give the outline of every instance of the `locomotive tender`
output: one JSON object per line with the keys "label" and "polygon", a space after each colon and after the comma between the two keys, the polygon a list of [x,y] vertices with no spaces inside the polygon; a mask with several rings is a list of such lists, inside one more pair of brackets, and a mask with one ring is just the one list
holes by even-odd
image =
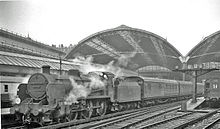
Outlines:
{"label": "locomotive tender", "polygon": [[[21,84],[18,88],[18,98],[16,98],[16,105],[10,109],[11,113],[16,115],[18,120],[26,123],[34,122],[39,123],[42,125],[48,122],[60,122],[72,120],[79,118],[89,118],[94,115],[105,115],[107,111],[119,111],[142,107],[169,101],[174,101],[189,98],[192,96],[192,83],[190,82],[161,79],[133,76],[121,76],[116,78],[114,74],[107,72],[92,72],[86,75],[81,74],[78,70],[70,70],[68,75],[58,75],[50,74],[50,66],[43,66],[43,73],[36,73],[31,76],[27,84]],[[198,82],[198,94],[202,94],[204,90],[204,85]],[[98,83],[92,86],[94,77],[103,83],[103,85]]]}

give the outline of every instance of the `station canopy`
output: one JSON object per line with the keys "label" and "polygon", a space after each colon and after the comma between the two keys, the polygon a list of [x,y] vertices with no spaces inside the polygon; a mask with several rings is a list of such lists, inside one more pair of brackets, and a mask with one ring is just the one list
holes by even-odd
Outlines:
{"label": "station canopy", "polygon": [[123,67],[130,70],[136,71],[144,68],[148,66],[153,66],[165,68],[172,70],[177,66],[181,67],[182,65],[181,61],[178,59],[182,56],[179,51],[175,48],[165,39],[153,33],[144,30],[133,28],[123,25],[119,26],[119,27],[102,31],[94,34],[84,39],[77,44],[65,57],[67,59],[73,59],[79,56],[82,57],[86,57],[93,56],[93,63],[103,64],[107,64],[110,62],[114,62],[115,64],[122,65],[119,67]]}
{"label": "station canopy", "polygon": [[187,64],[190,65],[198,64],[199,65],[208,64],[206,65],[214,64],[219,65],[220,59],[220,31],[218,31],[206,37],[199,43],[188,53],[186,57],[188,58]]}

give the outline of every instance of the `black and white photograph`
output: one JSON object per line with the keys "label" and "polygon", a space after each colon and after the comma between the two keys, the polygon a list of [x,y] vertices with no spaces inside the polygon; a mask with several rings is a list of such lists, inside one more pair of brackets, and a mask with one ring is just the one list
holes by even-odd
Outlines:
{"label": "black and white photograph", "polygon": [[1,97],[1,117],[0,121],[2,129],[30,129],[34,128],[47,129],[59,129],[63,128],[74,129],[220,129],[220,0],[65,0],[61,1],[51,0],[0,0],[0,75]]}

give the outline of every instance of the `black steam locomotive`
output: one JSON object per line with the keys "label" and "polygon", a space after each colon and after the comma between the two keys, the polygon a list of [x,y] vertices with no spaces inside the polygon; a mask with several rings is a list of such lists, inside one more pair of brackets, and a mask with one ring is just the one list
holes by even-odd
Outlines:
{"label": "black steam locomotive", "polygon": [[[79,118],[88,118],[99,115],[101,116],[105,115],[109,111],[119,111],[132,109],[170,101],[176,101],[192,97],[192,83],[188,82],[162,79],[149,78],[136,76],[123,76],[117,77],[113,74],[108,72],[91,72],[85,75],[80,73],[78,70],[70,70],[68,75],[60,75],[50,74],[50,66],[43,66],[43,73],[34,73],[29,79],[28,83],[19,85],[16,100],[16,105],[10,109],[11,113],[16,115],[18,120],[27,123],[39,123],[43,125],[50,122],[63,122],[73,120]],[[198,94],[202,94],[204,90],[204,85],[198,82]]]}

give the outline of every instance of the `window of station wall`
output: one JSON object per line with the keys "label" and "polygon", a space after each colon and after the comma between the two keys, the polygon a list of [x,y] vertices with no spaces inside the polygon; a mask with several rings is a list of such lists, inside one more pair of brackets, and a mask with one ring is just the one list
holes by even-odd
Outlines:
{"label": "window of station wall", "polygon": [[7,92],[8,92],[8,85],[4,85],[4,91]]}

